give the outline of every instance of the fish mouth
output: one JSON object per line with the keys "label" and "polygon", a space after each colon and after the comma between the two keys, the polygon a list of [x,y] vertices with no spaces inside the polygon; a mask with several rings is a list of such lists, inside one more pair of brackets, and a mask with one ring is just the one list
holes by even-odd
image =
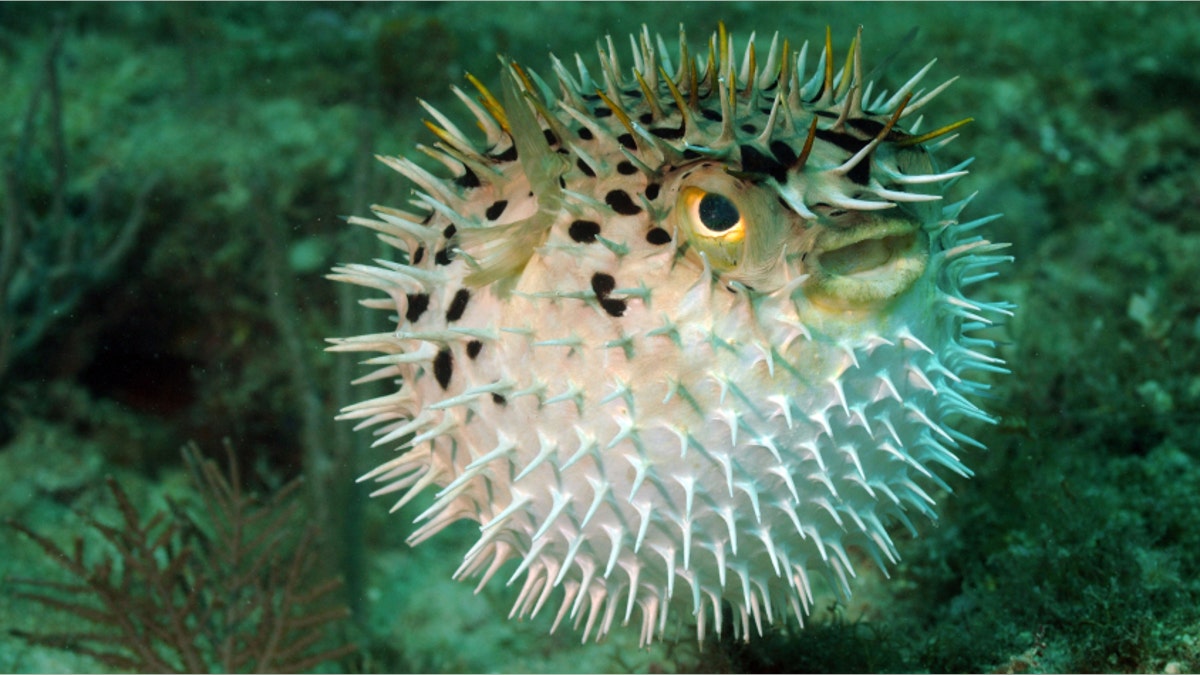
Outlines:
{"label": "fish mouth", "polygon": [[874,306],[888,301],[904,293],[923,275],[928,261],[928,243],[918,223],[904,219],[881,219],[844,230],[827,230],[818,237],[809,258],[813,280],[807,289],[809,296],[820,304],[848,307]]}

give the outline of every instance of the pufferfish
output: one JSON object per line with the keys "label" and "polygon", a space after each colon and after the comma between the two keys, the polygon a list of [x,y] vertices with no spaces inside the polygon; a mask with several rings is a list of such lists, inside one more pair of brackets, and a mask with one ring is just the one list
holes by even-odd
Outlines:
{"label": "pufferfish", "polygon": [[350,217],[399,251],[394,258],[336,267],[330,278],[383,291],[362,305],[395,313],[395,330],[333,340],[332,351],[376,352],[368,380],[392,381],[393,392],[346,407],[340,418],[358,420],[401,453],[362,477],[382,484],[373,495],[403,492],[396,510],[427,489],[434,495],[407,541],[415,546],[461,518],[478,522],[479,538],[463,557],[454,578],[480,577],[479,588],[498,574],[520,588],[509,618],[531,616],[557,603],[555,628],[565,620],[597,639],[633,621],[643,644],[662,636],[670,616],[692,617],[698,639],[729,622],[738,638],[793,615],[802,625],[814,602],[814,583],[825,580],[846,594],[862,560],[885,569],[899,557],[890,532],[898,525],[916,533],[913,517],[935,518],[933,492],[950,490],[940,474],[970,474],[957,453],[981,444],[954,427],[961,419],[995,420],[973,403],[988,387],[989,373],[1006,372],[990,341],[973,333],[1011,312],[1009,304],[969,298],[964,290],[997,274],[991,267],[1011,259],[977,231],[996,216],[958,222],[967,200],[943,205],[942,194],[968,164],[939,169],[934,155],[968,119],[921,134],[913,117],[950,84],[917,89],[931,62],[892,93],[864,81],[860,27],[842,67],[836,67],[828,29],[810,72],[808,42],[797,51],[776,35],[763,56],[751,36],[738,59],[734,40],[721,24],[700,59],[691,54],[682,26],[677,51],[646,29],[630,37],[633,63],[623,65],[611,38],[599,44],[599,77],[576,55],[574,71],[552,56],[552,78],[503,59],[498,96],[470,74],[475,96],[453,87],[481,133],[468,133],[422,100],[436,143],[417,148],[446,167],[441,177],[402,157],[379,158],[415,184],[407,207],[372,206],[375,218]]}

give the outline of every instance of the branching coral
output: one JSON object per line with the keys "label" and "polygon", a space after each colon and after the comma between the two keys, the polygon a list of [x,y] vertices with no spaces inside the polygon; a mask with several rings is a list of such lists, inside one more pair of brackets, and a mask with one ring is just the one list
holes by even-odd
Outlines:
{"label": "branching coral", "polygon": [[316,552],[312,546],[316,528],[300,526],[299,502],[293,498],[300,483],[294,480],[265,502],[243,492],[234,453],[229,449],[230,474],[227,479],[211,460],[201,460],[193,446],[184,451],[203,505],[203,515],[196,515],[180,503],[169,501],[169,507],[144,519],[120,485],[110,477],[107,482],[121,514],[121,523],[113,527],[82,516],[111,549],[97,560],[86,549],[84,536],[77,536],[70,551],[17,522],[9,521],[74,578],[70,583],[40,579],[10,579],[22,596],[85,621],[88,628],[54,633],[14,632],[31,642],[67,649],[90,656],[115,669],[145,672],[298,672],[355,652],[355,645],[327,646],[325,638],[349,612],[330,601],[341,580],[315,578]]}

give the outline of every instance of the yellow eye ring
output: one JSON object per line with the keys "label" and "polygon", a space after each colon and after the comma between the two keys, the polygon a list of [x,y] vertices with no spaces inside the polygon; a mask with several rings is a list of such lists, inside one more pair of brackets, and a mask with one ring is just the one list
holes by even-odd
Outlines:
{"label": "yellow eye ring", "polygon": [[718,240],[725,244],[738,244],[745,238],[746,221],[735,203],[727,197],[715,192],[709,192],[693,186],[683,190],[682,198],[691,231],[701,237]]}
{"label": "yellow eye ring", "polygon": [[739,264],[748,221],[742,211],[733,200],[720,193],[692,186],[685,188],[680,192],[679,205],[688,237],[697,250],[704,253],[714,268],[723,271],[733,270]]}

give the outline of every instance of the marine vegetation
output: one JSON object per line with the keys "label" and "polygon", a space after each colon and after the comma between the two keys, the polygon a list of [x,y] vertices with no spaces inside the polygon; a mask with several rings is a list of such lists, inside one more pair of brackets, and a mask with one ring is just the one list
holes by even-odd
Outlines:
{"label": "marine vegetation", "polygon": [[68,581],[8,578],[22,596],[73,617],[70,629],[54,632],[15,632],[28,641],[83,653],[118,671],[173,673],[224,672],[299,672],[355,652],[352,644],[331,644],[349,611],[333,602],[341,580],[313,578],[318,553],[312,546],[315,530],[298,522],[297,481],[290,483],[264,502],[243,491],[234,450],[226,445],[230,473],[225,477],[212,460],[202,459],[194,445],[184,451],[200,501],[192,505],[172,500],[148,518],[139,513],[122,487],[110,477],[107,483],[123,520],[116,525],[83,518],[106,545],[97,554],[88,547],[83,535],[76,536],[69,550],[11,519],[7,523],[30,539],[72,578]]}

